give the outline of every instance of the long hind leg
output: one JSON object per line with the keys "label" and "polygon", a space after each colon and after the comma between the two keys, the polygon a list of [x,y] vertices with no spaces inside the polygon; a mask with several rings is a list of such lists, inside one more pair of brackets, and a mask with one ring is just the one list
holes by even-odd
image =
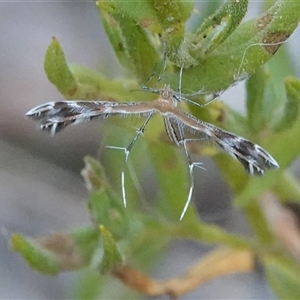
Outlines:
{"label": "long hind leg", "polygon": [[181,221],[185,214],[192,197],[193,192],[194,188],[194,167],[199,167],[203,169],[202,164],[203,163],[197,162],[193,162],[190,155],[187,145],[188,142],[196,141],[200,140],[197,138],[193,139],[189,139],[185,138],[184,133],[184,128],[180,122],[175,118],[177,117],[165,117],[164,120],[165,128],[167,133],[169,137],[175,144],[179,146],[183,146],[185,154],[186,155],[189,167],[190,185],[188,196],[183,210],[180,219]]}
{"label": "long hind leg", "polygon": [[126,200],[125,181],[125,170],[126,164],[128,160],[130,152],[140,135],[142,135],[144,132],[145,128],[153,115],[153,113],[151,113],[143,124],[136,132],[136,134],[134,138],[127,147],[107,146],[107,148],[115,149],[119,150],[123,150],[125,154],[125,157],[123,167],[121,174],[121,181],[122,195],[124,207],[126,207],[127,202]]}
{"label": "long hind leg", "polygon": [[190,154],[187,147],[187,142],[191,141],[193,140],[186,139],[184,138],[180,143],[182,144],[188,161],[189,166],[190,186],[188,196],[184,207],[180,217],[180,221],[183,218],[186,212],[191,200],[194,188],[195,183],[194,174],[194,168],[197,167],[201,168],[201,169],[205,170],[205,168],[203,167],[201,162],[193,162],[191,158]]}
{"label": "long hind leg", "polygon": [[[205,170],[205,168],[203,167],[201,162],[193,162],[187,147],[187,142],[192,141],[199,140],[197,139],[186,139],[184,136],[184,131],[182,127],[178,122],[174,122],[170,119],[166,122],[170,124],[165,124],[169,136],[176,144],[181,145],[183,146],[187,159],[189,167],[190,185],[188,196],[184,207],[180,217],[180,221],[183,218],[186,212],[191,200],[194,188],[195,183],[194,176],[194,167],[198,167]],[[182,95],[181,91],[182,83],[182,77],[184,65],[182,63],[180,70],[178,87],[178,91],[177,93],[179,97],[179,100],[182,100]],[[172,132],[174,132],[173,136],[171,136],[170,132],[170,128],[172,128]],[[183,99],[185,100],[184,96]]]}

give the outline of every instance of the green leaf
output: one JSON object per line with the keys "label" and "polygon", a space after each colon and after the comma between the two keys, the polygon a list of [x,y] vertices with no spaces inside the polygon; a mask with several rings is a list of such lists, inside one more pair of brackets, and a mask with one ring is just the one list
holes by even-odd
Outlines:
{"label": "green leaf", "polygon": [[57,39],[53,36],[52,42],[48,48],[45,56],[44,67],[46,73],[50,82],[52,82],[63,95],[67,99],[71,99],[76,93],[78,89],[78,84],[71,71],[69,70],[64,53]]}
{"label": "green leaf", "polygon": [[84,299],[95,300],[99,299],[99,293],[101,290],[101,280],[102,278],[100,277],[98,271],[97,273],[95,269],[88,269],[86,268],[81,272],[77,282],[73,285],[72,291],[72,295],[67,298],[80,300]]}
{"label": "green leaf", "polygon": [[[263,68],[259,68],[254,75],[253,74],[247,82],[247,110],[248,122],[249,126],[254,132],[258,132],[264,129],[269,120],[267,119],[272,117],[272,114],[267,111],[266,112],[266,105],[264,105],[266,98],[265,91],[268,77]],[[270,107],[267,108],[270,109]]]}
{"label": "green leaf", "polygon": [[79,255],[80,255],[83,265],[84,266],[90,263],[91,259],[92,259],[99,242],[99,231],[93,226],[87,226],[89,227],[79,228],[75,229],[70,232],[70,236],[73,238],[75,243],[74,248]]}
{"label": "green leaf", "polygon": [[242,0],[243,1],[228,0],[221,6],[210,16],[204,21],[193,36],[193,40],[191,42],[195,48],[204,56],[211,52],[216,48],[235,30],[242,20],[245,15],[247,11],[248,1]]}
{"label": "green leaf", "polygon": [[[171,60],[175,61],[176,65],[181,65],[184,59],[186,62],[192,59],[186,50],[186,43],[184,35],[185,31],[185,23],[191,15],[194,7],[193,1],[182,1],[166,0],[152,1],[148,0],[146,1],[139,1],[135,2],[127,1],[114,1],[114,12],[117,11],[134,22],[135,26],[139,25],[142,29],[146,29],[153,34],[157,34],[161,36],[165,49],[163,49],[167,54]],[[148,40],[152,44],[156,43],[150,39]],[[147,54],[147,59],[149,59]]]}
{"label": "green leaf", "polygon": [[286,257],[278,257],[268,256],[264,261],[264,265],[267,279],[273,289],[277,295],[281,299],[299,299],[300,291],[300,269],[298,265],[292,262]]}
{"label": "green leaf", "polygon": [[90,100],[100,99],[102,100],[124,102],[133,101],[137,101],[153,99],[153,94],[141,91],[140,85],[137,84],[136,81],[129,78],[120,78],[111,80],[107,78],[102,74],[98,72],[89,69],[85,67],[73,64],[70,64],[69,67],[79,84],[79,88],[80,88],[74,97],[77,99]]}
{"label": "green leaf", "polygon": [[[257,18],[241,24],[227,38],[224,42],[208,55],[204,57],[198,49],[194,49],[191,43],[189,51],[193,58],[197,60],[198,65],[192,68],[187,68],[184,72],[182,80],[182,86],[190,91],[198,91],[201,87],[206,91],[219,91],[224,90],[229,87],[232,83],[240,80],[252,74],[261,66],[269,60],[276,52],[284,41],[290,36],[297,26],[300,19],[298,12],[300,8],[300,1],[278,1],[270,9]],[[168,74],[168,79],[174,86],[178,80],[178,74]]]}
{"label": "green leaf", "polygon": [[90,212],[94,219],[97,224],[102,224],[110,230],[113,234],[116,239],[125,238],[129,231],[129,222],[126,209],[123,207],[123,203],[120,199],[113,197],[109,191],[104,189],[99,189],[90,195],[88,201],[89,201],[88,205]]}
{"label": "green leaf", "polygon": [[253,199],[253,201],[247,203],[247,205],[243,207],[243,211],[245,214],[249,224],[251,227],[255,235],[256,241],[259,241],[259,245],[258,247],[260,248],[266,245],[273,245],[275,239],[272,233],[271,232],[267,222],[264,215],[258,202],[259,202],[260,199]]}
{"label": "green leaf", "polygon": [[83,177],[86,183],[87,189],[90,191],[95,191],[102,188],[106,188],[107,187],[107,183],[105,179],[105,176],[103,168],[97,160],[90,156],[86,156],[85,155],[84,160],[85,165],[81,172],[81,174]]}
{"label": "green leaf", "polygon": [[32,239],[24,237],[19,234],[13,234],[10,241],[11,249],[16,252],[19,252],[23,257],[29,266],[33,269],[46,275],[55,275],[59,273],[60,269],[59,261],[57,259],[54,254],[48,251],[39,245]]}
{"label": "green leaf", "polygon": [[283,130],[288,129],[292,126],[293,126],[295,122],[299,117],[300,95],[300,81],[295,78],[290,77],[285,80],[285,85],[287,97],[287,102],[286,102],[282,118],[281,119],[277,125],[277,130]]}
{"label": "green leaf", "polygon": [[119,251],[115,241],[111,233],[102,225],[100,225],[100,229],[103,241],[104,250],[104,254],[102,260],[100,268],[100,273],[105,274],[110,271],[113,271],[114,269],[119,267],[123,262],[122,257]]}
{"label": "green leaf", "polygon": [[19,234],[13,234],[11,238],[11,247],[13,251],[19,252],[30,266],[32,268],[46,275],[55,275],[60,272],[68,270],[72,270],[79,269],[87,265],[90,261],[93,255],[98,242],[98,238],[99,232],[93,227],[84,228],[75,230],[70,233],[59,233],[34,239],[25,237]]}
{"label": "green leaf", "polygon": [[88,199],[88,207],[95,222],[103,225],[111,231],[116,239],[124,238],[129,231],[129,223],[126,211],[121,200],[116,197],[114,192],[106,180],[104,169],[100,164],[100,162],[89,156],[84,157],[85,166],[81,173],[85,179],[89,190],[92,192]]}
{"label": "green leaf", "polygon": [[[143,234],[148,239],[152,238],[152,244],[154,239],[160,238],[163,240],[167,238],[170,239],[190,239],[199,241],[204,243],[219,244],[226,245],[232,248],[237,249],[247,249],[256,247],[251,241],[244,237],[240,235],[234,234],[227,232],[223,229],[218,226],[213,224],[209,224],[204,222],[200,219],[186,217],[180,222],[176,221],[170,222],[159,222],[155,221],[148,223]],[[143,238],[141,242],[144,242]]]}
{"label": "green leaf", "polygon": [[187,66],[196,63],[189,54],[187,50],[187,44],[184,36],[185,24],[193,10],[193,2],[161,0],[159,1],[141,1],[135,2],[125,1],[97,2],[97,5],[101,11],[101,17],[108,36],[120,62],[127,70],[132,70],[141,84],[146,80],[153,71],[153,66],[161,60],[154,49],[158,46],[157,40],[152,38],[146,33],[145,28],[153,34],[161,35],[164,49],[170,59],[178,65],[181,65],[184,61]]}
{"label": "green leaf", "polygon": [[[140,84],[144,83],[149,78],[149,74],[153,72],[155,64],[160,60],[158,55],[153,45],[150,41],[144,29],[129,15],[123,9],[122,1],[114,1],[106,2],[98,1],[96,3],[98,7],[104,27],[114,49],[119,61],[126,70],[134,74]],[[140,6],[140,2],[127,2],[127,8],[131,5]]]}
{"label": "green leaf", "polygon": [[[137,25],[152,32],[152,33],[161,34],[162,30],[162,25],[158,15],[156,11],[156,5],[154,1],[144,0],[146,1],[134,1],[136,2],[128,1],[112,1],[109,3],[105,3],[97,2],[97,5],[101,10],[106,11],[111,14],[115,14],[119,13],[125,15],[129,19],[133,20]],[[160,1],[163,3],[165,1]]]}
{"label": "green leaf", "polygon": [[188,51],[188,43],[185,37],[185,24],[188,19],[191,15],[194,7],[194,1],[161,0],[153,1],[155,11],[163,29],[162,33],[162,40],[164,43],[165,49],[163,49],[166,53],[169,59],[179,67],[183,63],[187,66],[189,66],[196,63],[190,55]]}
{"label": "green leaf", "polygon": [[275,193],[282,201],[283,202],[289,202],[291,199],[296,202],[300,203],[300,188],[298,179],[296,178],[290,173],[286,171],[274,187],[273,189]]}
{"label": "green leaf", "polygon": [[270,90],[268,102],[266,105],[269,105],[271,110],[269,112],[269,116],[274,114],[277,118],[273,118],[272,127],[273,129],[277,130],[278,122],[282,113],[282,110],[287,100],[286,94],[286,90],[284,84],[285,79],[295,73],[293,62],[292,62],[289,51],[284,44],[276,53],[275,57],[269,60],[265,66],[266,70],[269,74],[268,86],[268,90]]}
{"label": "green leaf", "polygon": [[240,208],[244,208],[252,201],[253,201],[266,191],[272,188],[272,186],[276,184],[277,180],[279,180],[280,177],[278,173],[281,171],[269,171],[262,177],[256,177],[250,178],[240,193],[238,193],[234,199],[234,204],[240,207]]}
{"label": "green leaf", "polygon": [[127,79],[109,80],[103,75],[97,72],[82,66],[67,63],[64,53],[57,39],[53,38],[52,42],[49,46],[46,53],[44,64],[45,71],[49,79],[66,99],[85,100],[106,99],[120,101],[126,101],[126,97],[131,100],[140,99],[140,93],[132,93],[131,90],[135,90],[139,88],[135,81]]}

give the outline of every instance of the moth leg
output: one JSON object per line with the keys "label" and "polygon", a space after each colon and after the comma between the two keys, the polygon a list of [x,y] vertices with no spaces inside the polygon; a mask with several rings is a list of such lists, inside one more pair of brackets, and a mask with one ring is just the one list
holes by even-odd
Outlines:
{"label": "moth leg", "polygon": [[[174,92],[174,95],[179,102],[182,101],[184,101],[191,104],[202,108],[206,106],[212,102],[223,93],[221,92],[205,92],[203,88],[202,88],[196,92],[188,93],[182,93],[182,78],[183,74],[184,64],[182,64],[180,68],[179,77],[178,87],[177,92]],[[208,102],[202,103],[204,104],[196,102],[187,98],[188,97],[198,96],[199,95],[207,95],[211,97],[212,98],[206,101]]]}
{"label": "moth leg", "polygon": [[179,77],[178,88],[179,100],[181,100],[182,92],[181,94],[182,84],[182,77],[184,65],[183,63],[180,68]]}
{"label": "moth leg", "polygon": [[115,149],[119,150],[123,150],[125,154],[124,164],[121,173],[121,183],[122,195],[124,207],[126,207],[127,202],[126,200],[125,181],[125,169],[129,156],[130,153],[133,147],[140,135],[143,135],[145,128],[153,115],[153,113],[151,113],[141,127],[136,130],[136,134],[134,138],[127,147],[107,146],[107,148]]}
{"label": "moth leg", "polygon": [[186,155],[189,166],[190,184],[190,186],[188,196],[184,207],[180,217],[180,220],[182,220],[186,212],[191,200],[194,188],[194,182],[195,184],[194,175],[194,168],[197,167],[201,168],[201,169],[205,170],[202,163],[200,162],[193,162],[191,158],[190,154],[187,147],[187,142],[196,140],[194,139],[185,139],[185,138],[180,141],[180,144],[182,144]]}
{"label": "moth leg", "polygon": [[158,84],[161,80],[164,72],[165,72],[167,60],[166,52],[164,52],[162,63],[162,68],[158,76],[158,78],[155,84],[154,83],[154,88],[149,87],[147,86],[150,81],[157,75],[157,63],[154,70],[152,74],[146,81],[142,86],[142,90],[155,93],[158,94],[159,92],[160,91],[156,88]]}
{"label": "moth leg", "polygon": [[184,137],[184,129],[182,125],[176,118],[168,117],[164,117],[164,121],[166,132],[171,141],[175,143],[178,146],[183,146],[185,154],[186,155],[189,167],[190,185],[188,196],[183,210],[180,219],[181,221],[184,216],[191,200],[193,191],[194,189],[194,167],[198,167],[203,169],[205,170],[200,162],[193,162],[190,155],[187,145],[188,142],[198,141],[200,139],[198,138],[189,138],[189,139]]}
{"label": "moth leg", "polygon": [[[188,94],[183,94],[177,95],[177,92],[176,95],[181,100],[179,101],[184,101],[193,105],[203,108],[210,104],[211,103],[218,97],[223,93],[221,92],[215,92],[217,93],[211,92],[202,92],[202,89],[197,92],[192,93]],[[194,101],[187,98],[185,97],[188,96],[195,96],[197,95],[206,95],[210,96],[211,99],[209,99],[204,103],[199,103]]]}
{"label": "moth leg", "polygon": [[164,52],[162,62],[162,68],[159,75],[156,84],[155,82],[155,86],[156,88],[158,84],[161,80],[166,68],[167,60],[167,52]]}

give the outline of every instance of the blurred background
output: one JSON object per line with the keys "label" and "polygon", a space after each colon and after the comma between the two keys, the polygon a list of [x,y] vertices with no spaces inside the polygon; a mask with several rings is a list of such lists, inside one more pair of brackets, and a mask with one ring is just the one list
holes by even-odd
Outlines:
{"label": "blurred background", "polygon": [[[1,35],[0,68],[0,99],[1,103],[0,118],[0,222],[1,227],[0,242],[0,297],[8,299],[59,299],[76,298],[75,286],[82,275],[80,272],[68,272],[55,277],[46,277],[31,270],[20,256],[11,252],[8,245],[9,234],[16,231],[29,236],[41,236],[90,223],[85,203],[87,192],[79,172],[83,166],[83,156],[89,154],[97,157],[101,136],[101,126],[105,126],[105,122],[94,122],[72,127],[53,137],[39,131],[34,123],[23,116],[28,110],[44,102],[61,100],[62,96],[47,79],[43,69],[43,63],[45,52],[53,35],[59,40],[65,52],[68,62],[77,63],[104,72],[110,77],[119,77],[123,74],[104,33],[97,9],[93,1],[29,2],[0,2],[0,31]],[[230,204],[230,194],[211,161],[204,160],[207,171],[198,176],[196,193],[201,193],[200,213],[204,220],[215,222],[231,231],[249,234],[249,230],[241,213],[232,208]],[[187,298],[210,299],[273,299],[274,296],[264,281],[262,276],[259,272],[255,274],[241,274],[228,276],[213,280],[187,296]],[[158,280],[183,273],[186,268],[212,247],[192,242],[174,241],[154,275]],[[243,111],[244,85],[240,84],[221,96],[228,104]],[[260,2],[250,0],[248,19],[258,15],[260,10]],[[289,46],[290,51],[296,53],[299,48],[299,33],[290,36]],[[201,14],[201,5],[206,5],[201,2],[197,4]]]}

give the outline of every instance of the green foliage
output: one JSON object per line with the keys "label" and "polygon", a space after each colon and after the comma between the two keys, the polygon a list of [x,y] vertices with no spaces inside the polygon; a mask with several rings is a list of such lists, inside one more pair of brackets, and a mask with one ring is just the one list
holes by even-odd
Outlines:
{"label": "green foliage", "polygon": [[115,241],[111,233],[102,225],[100,225],[100,229],[103,241],[104,254],[103,257],[100,268],[100,272],[104,274],[107,272],[112,270],[116,268],[120,265],[121,265],[123,260],[122,259],[121,255],[118,249]]}
{"label": "green foliage", "polygon": [[89,264],[93,255],[98,242],[97,241],[99,233],[94,227],[86,227],[88,228],[77,229],[67,233],[58,233],[50,236],[39,238],[28,238],[24,237],[19,234],[13,234],[11,238],[11,246],[12,250],[20,253],[32,268],[46,275],[55,275],[60,272],[68,270],[74,270],[79,269]]}
{"label": "green foliage", "polygon": [[297,299],[300,294],[300,279],[299,274],[300,270],[299,265],[295,265],[294,262],[290,261],[287,257],[269,256],[265,259],[264,264],[266,272],[266,275],[268,279],[270,284],[280,299]]}
{"label": "green foliage", "polygon": [[285,80],[285,85],[287,100],[285,104],[284,111],[281,119],[277,126],[278,130],[284,130],[289,128],[294,125],[297,120],[299,116],[300,91],[300,83],[297,79],[290,77]]}
{"label": "green foliage", "polygon": [[55,275],[60,272],[59,264],[54,255],[49,252],[38,245],[33,241],[18,234],[13,234],[11,237],[11,249],[16,252],[20,252],[30,267],[44,274],[49,275]]}
{"label": "green foliage", "polygon": [[85,157],[85,168],[83,169],[82,174],[86,182],[88,189],[93,192],[89,195],[88,203],[88,207],[90,211],[91,216],[93,217],[96,224],[101,224],[104,226],[109,226],[110,230],[115,238],[120,239],[121,237],[125,237],[129,229],[129,223],[127,215],[126,210],[123,205],[115,195],[112,190],[108,183],[105,179],[105,175],[102,167],[97,160],[91,157]]}
{"label": "green foliage", "polygon": [[[224,90],[241,79],[253,75],[247,82],[247,112],[244,116],[216,101],[202,110],[194,106],[184,107],[196,116],[250,139],[266,148],[280,164],[280,171],[269,171],[264,177],[252,178],[245,173],[240,164],[227,155],[198,145],[193,149],[194,153],[211,155],[231,189],[234,196],[233,203],[243,210],[255,234],[254,238],[247,238],[229,233],[217,226],[204,223],[197,216],[195,207],[191,204],[183,221],[178,221],[188,192],[189,172],[184,154],[166,142],[163,133],[163,125],[158,118],[150,124],[144,138],[138,140],[131,153],[129,163],[125,166],[126,176],[125,186],[129,202],[125,210],[120,195],[120,173],[124,163],[124,153],[106,149],[102,154],[102,164],[90,157],[85,157],[85,167],[82,173],[90,193],[87,204],[94,223],[90,228],[79,229],[63,235],[63,241],[72,243],[71,251],[77,257],[63,257],[55,247],[49,247],[49,241],[58,242],[52,237],[45,237],[47,243],[14,234],[11,240],[12,249],[21,253],[31,267],[45,274],[54,275],[61,271],[81,268],[89,264],[93,258],[97,260],[100,273],[112,272],[123,265],[123,258],[143,269],[151,265],[171,238],[188,238],[208,243],[221,244],[237,249],[249,250],[261,260],[266,268],[267,278],[280,298],[296,298],[299,294],[300,279],[298,268],[293,266],[293,258],[289,257],[289,263],[282,259],[286,253],[274,254],[276,238],[268,225],[257,200],[264,192],[271,191],[283,202],[290,198],[300,202],[300,191],[298,183],[286,169],[300,154],[300,132],[299,106],[300,94],[300,82],[291,76],[285,82],[285,88],[280,75],[281,69],[275,68],[276,58],[265,67],[266,62],[272,57],[297,26],[299,21],[300,1],[278,1],[266,12],[254,19],[241,23],[247,9],[248,1],[227,1],[190,33],[185,31],[186,23],[193,12],[193,3],[184,1],[149,0],[139,1],[113,1],[97,1],[102,23],[119,62],[127,72],[127,78],[112,80],[97,72],[78,66],[68,64],[59,42],[54,37],[47,51],[44,65],[48,78],[67,99],[113,99],[117,101],[151,100],[155,95],[131,91],[138,88],[151,74],[156,64],[160,62],[163,51],[167,52],[168,62],[162,81],[169,82],[175,91],[178,84],[178,67],[184,63],[183,92],[197,91],[202,88],[206,91],[215,92]],[[106,130],[106,145],[125,146],[135,132],[114,120]],[[138,186],[146,171],[154,172],[158,187],[158,193],[152,192],[151,207],[145,212],[141,212],[140,206],[144,197]],[[290,66],[286,52],[280,49],[279,54],[283,66]],[[99,247],[104,252],[101,260],[95,253]],[[194,101],[203,101],[200,95]],[[285,72],[289,73],[290,69],[286,67]]]}
{"label": "green foliage", "polygon": [[229,0],[224,3],[216,12],[209,16],[199,27],[196,32],[195,38],[196,40],[197,46],[204,55],[211,52],[221,44],[236,29],[242,20],[245,15],[247,11],[248,1],[241,1],[237,2],[233,0]]}

